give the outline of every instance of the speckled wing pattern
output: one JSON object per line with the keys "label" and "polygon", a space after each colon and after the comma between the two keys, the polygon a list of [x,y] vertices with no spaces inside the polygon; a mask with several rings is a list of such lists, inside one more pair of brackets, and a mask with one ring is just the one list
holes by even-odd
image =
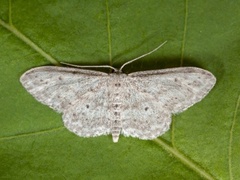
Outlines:
{"label": "speckled wing pattern", "polygon": [[20,80],[23,85],[27,90],[31,94],[39,101],[44,104],[63,114],[63,118],[64,124],[69,130],[82,137],[92,137],[102,135],[112,134],[114,142],[118,142],[119,135],[135,137],[142,139],[154,139],[164,133],[169,129],[171,122],[171,114],[182,112],[205,97],[215,84],[216,80],[214,76],[209,72],[200,68],[190,67],[173,68],[160,70],[142,71],[129,74],[117,73],[107,74],[102,72],[72,68],[46,66],[32,69],[23,74]]}
{"label": "speckled wing pattern", "polygon": [[129,105],[123,113],[122,122],[123,120],[122,133],[126,136],[130,136],[137,137],[141,139],[152,139],[157,137],[164,133],[169,129],[171,122],[171,114],[179,113],[185,110],[194,104],[202,100],[212,88],[216,81],[215,77],[209,72],[200,68],[190,67],[182,67],[178,68],[173,68],[160,70],[142,71],[129,74],[128,76],[130,80],[128,91],[130,96],[129,101],[125,102]]}
{"label": "speckled wing pattern", "polygon": [[108,111],[107,94],[108,89],[106,89],[106,81],[109,77],[108,74],[102,72],[85,70],[81,69],[60,67],[45,66],[31,69],[23,74],[20,79],[21,82],[28,92],[34,96],[37,100],[46,105],[47,105],[58,112],[63,114],[64,125],[71,131],[80,136],[87,137],[109,134],[110,130],[109,120],[106,117],[106,112]]}

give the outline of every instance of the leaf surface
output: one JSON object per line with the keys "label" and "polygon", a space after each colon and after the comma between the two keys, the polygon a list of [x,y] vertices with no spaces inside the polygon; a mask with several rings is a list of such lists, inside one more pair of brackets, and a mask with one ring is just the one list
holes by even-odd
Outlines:
{"label": "leaf surface", "polygon": [[[240,179],[239,163],[240,159],[240,120],[239,115],[240,93],[239,89],[240,65],[240,35],[239,26],[240,4],[236,2],[218,1],[178,1],[138,0],[128,1],[124,0],[114,1],[52,1],[48,0],[38,1],[28,1],[18,0],[12,1],[2,0],[0,7],[0,94],[0,177],[12,179],[54,178],[63,179],[190,179]],[[118,144],[112,143],[111,136],[104,136],[92,138],[82,138],[75,135],[64,128],[61,115],[36,101],[21,85],[19,81],[20,76],[28,69],[44,65],[57,65],[60,61],[82,65],[111,65],[118,68],[125,62],[152,50],[166,40],[167,44],[155,53],[129,65],[124,68],[125,73],[144,70],[184,66],[196,66],[210,71],[217,77],[217,84],[204,100],[182,113],[174,116],[171,130],[154,141],[145,141],[134,138],[126,138],[121,136]]]}

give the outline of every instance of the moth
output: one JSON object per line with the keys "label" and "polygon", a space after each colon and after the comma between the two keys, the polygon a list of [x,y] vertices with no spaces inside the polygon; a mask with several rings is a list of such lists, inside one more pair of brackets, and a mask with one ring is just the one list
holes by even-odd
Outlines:
{"label": "moth", "polygon": [[91,70],[81,69],[74,67],[66,67],[46,66],[30,69],[21,76],[20,81],[29,93],[41,103],[47,105],[59,113],[61,113],[64,124],[67,129],[81,137],[92,137],[111,134],[113,142],[118,142],[120,134],[146,140],[154,139],[166,132],[170,127],[172,114],[180,113],[203,99],[215,85],[216,79],[213,74],[205,70],[195,67],[182,67],[157,70],[152,70],[135,72],[128,74],[121,72],[124,66],[149,54],[155,51],[163,45],[164,43],[152,51],[130,61],[122,65],[120,69],[109,66],[102,66],[114,69],[113,73],[107,73]]}

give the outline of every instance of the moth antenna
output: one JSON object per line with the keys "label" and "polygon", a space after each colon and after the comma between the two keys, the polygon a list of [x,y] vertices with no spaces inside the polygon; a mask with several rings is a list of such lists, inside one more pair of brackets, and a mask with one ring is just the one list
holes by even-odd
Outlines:
{"label": "moth antenna", "polygon": [[158,47],[147,53],[142,55],[127,62],[123,64],[119,70],[121,73],[122,71],[122,69],[127,65],[131,63],[144,57],[156,51],[166,43],[168,41],[166,41],[164,42],[158,46]]}
{"label": "moth antenna", "polygon": [[88,66],[82,65],[84,66],[80,65],[77,65],[63,62],[59,62],[62,64],[74,67],[83,68],[109,68],[113,70],[115,71],[113,72],[118,72],[119,70],[109,65],[105,65],[93,66]]}

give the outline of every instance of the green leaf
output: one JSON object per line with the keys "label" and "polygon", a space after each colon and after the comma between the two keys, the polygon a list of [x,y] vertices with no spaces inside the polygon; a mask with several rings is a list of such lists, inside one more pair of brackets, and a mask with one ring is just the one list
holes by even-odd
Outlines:
{"label": "green leaf", "polygon": [[[240,92],[239,88],[240,80],[240,53],[239,48],[240,4],[236,1],[170,1],[148,0],[88,1],[84,0],[68,1],[29,1],[17,0],[13,1],[1,0],[0,5],[0,70],[1,74],[0,83],[0,177],[10,179],[33,179],[37,178],[74,179],[232,179],[240,179],[239,163],[240,159],[240,120],[239,116]],[[82,138],[75,135],[63,127],[61,116],[49,108],[36,101],[21,85],[19,81],[20,76],[27,70],[34,67],[50,64],[57,65],[61,62],[75,63],[81,65],[111,65],[118,68],[124,63],[155,48],[165,40],[169,42],[156,52],[123,68],[126,73],[136,71],[184,66],[196,66],[210,71],[217,77],[217,84],[207,97],[202,101],[181,114],[173,116],[173,122],[170,130],[162,136],[153,141],[147,141],[121,136],[118,143],[114,144],[110,136],[105,136],[90,138]]]}

